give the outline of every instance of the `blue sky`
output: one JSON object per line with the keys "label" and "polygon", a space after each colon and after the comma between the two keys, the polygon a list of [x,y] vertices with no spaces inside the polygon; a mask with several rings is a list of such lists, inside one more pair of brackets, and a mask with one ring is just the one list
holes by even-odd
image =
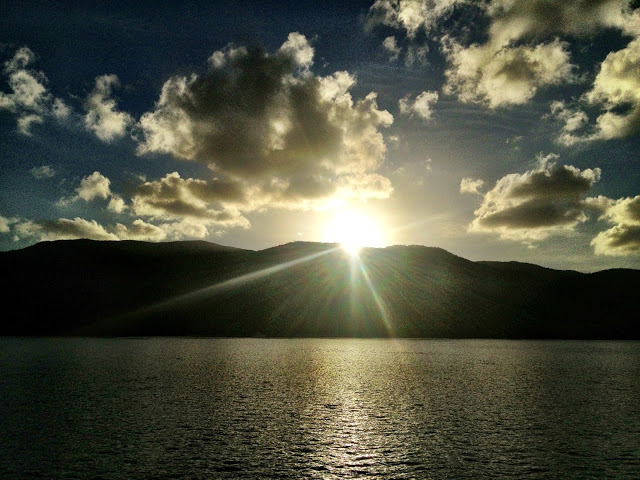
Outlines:
{"label": "blue sky", "polygon": [[362,2],[196,2],[172,3],[4,1],[0,29],[0,250],[17,249],[38,241],[68,238],[167,240],[200,239],[257,250],[295,240],[334,241],[336,220],[347,214],[374,227],[368,233],[375,245],[412,244],[438,246],[473,260],[515,260],[586,271],[617,267],[640,268],[640,12],[636,1],[491,0],[486,2],[373,0]]}

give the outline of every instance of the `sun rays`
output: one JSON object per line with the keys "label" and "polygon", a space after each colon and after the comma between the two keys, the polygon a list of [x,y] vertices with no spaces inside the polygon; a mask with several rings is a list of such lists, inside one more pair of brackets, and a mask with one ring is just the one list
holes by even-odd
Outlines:
{"label": "sun rays", "polygon": [[[216,297],[223,302],[225,297],[247,290],[260,293],[262,299],[268,296],[263,314],[270,319],[273,330],[259,333],[296,335],[304,331],[315,331],[317,335],[323,336],[332,331],[339,336],[395,337],[392,315],[387,303],[389,280],[379,278],[375,264],[372,272],[369,267],[367,250],[351,253],[342,246],[324,245],[318,250],[319,244],[295,243],[274,249],[271,262],[280,259],[278,263],[247,273],[243,273],[198,289],[143,307],[114,318],[116,322],[150,319],[169,314],[182,315],[196,305],[217,305]],[[217,317],[217,307],[212,307],[204,312],[213,322]],[[291,312],[296,312],[286,323],[282,316],[291,316]],[[386,287],[382,292],[379,287],[380,281]],[[280,325],[288,325],[284,331]],[[188,315],[184,320],[190,322]]]}

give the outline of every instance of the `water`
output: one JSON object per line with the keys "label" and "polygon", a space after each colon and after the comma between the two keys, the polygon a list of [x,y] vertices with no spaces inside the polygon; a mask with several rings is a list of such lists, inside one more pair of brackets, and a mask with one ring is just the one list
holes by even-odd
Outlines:
{"label": "water", "polygon": [[527,341],[186,339],[0,339],[0,478],[325,478],[461,479],[466,478],[640,478],[640,342],[531,342]]}

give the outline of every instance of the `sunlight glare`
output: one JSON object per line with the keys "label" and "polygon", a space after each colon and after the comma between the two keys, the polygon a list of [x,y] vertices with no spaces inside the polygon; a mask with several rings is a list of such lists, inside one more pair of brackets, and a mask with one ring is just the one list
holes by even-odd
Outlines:
{"label": "sunlight glare", "polygon": [[338,213],[328,224],[325,231],[325,242],[339,243],[344,250],[352,255],[357,254],[362,247],[380,247],[384,246],[384,241],[382,232],[376,223],[369,217],[358,212],[350,211]]}

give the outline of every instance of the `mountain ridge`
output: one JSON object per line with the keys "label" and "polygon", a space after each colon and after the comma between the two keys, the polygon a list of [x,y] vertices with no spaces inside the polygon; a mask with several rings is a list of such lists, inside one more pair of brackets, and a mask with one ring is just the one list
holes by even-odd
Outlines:
{"label": "mountain ridge", "polygon": [[520,262],[470,261],[440,248],[414,245],[362,249],[357,257],[351,257],[334,243],[294,242],[256,251],[197,241],[155,243],[71,240],[40,243],[18,251],[0,252],[0,267],[4,273],[0,301],[19,312],[0,323],[0,335],[97,335],[322,336],[377,337],[520,338],[637,338],[634,315],[640,308],[636,293],[640,287],[640,270],[614,269],[590,273],[553,269]]}

